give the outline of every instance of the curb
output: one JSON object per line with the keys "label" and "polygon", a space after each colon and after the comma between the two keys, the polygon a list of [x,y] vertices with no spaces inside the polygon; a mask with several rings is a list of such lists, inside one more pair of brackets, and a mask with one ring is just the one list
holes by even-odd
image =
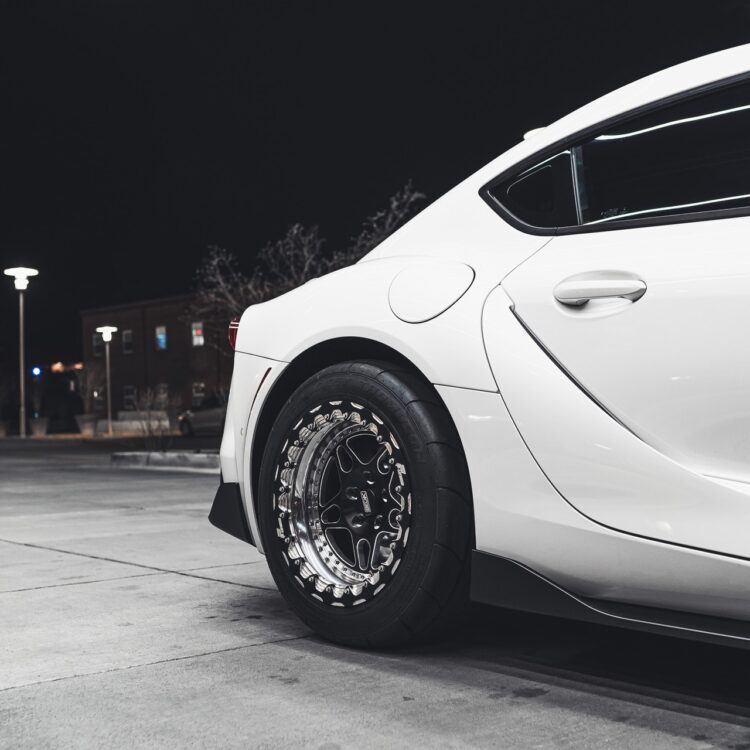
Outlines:
{"label": "curb", "polygon": [[121,467],[148,468],[199,469],[218,472],[220,468],[220,458],[218,453],[184,452],[134,451],[132,452],[115,452],[111,454],[111,462],[113,466]]}

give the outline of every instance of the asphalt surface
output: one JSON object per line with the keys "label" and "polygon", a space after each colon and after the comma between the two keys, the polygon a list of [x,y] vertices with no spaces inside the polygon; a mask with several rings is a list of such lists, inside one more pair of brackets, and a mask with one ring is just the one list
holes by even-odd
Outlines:
{"label": "asphalt surface", "polygon": [[484,609],[474,610],[466,627],[442,643],[395,652],[365,653],[334,646],[312,635],[289,611],[276,590],[262,557],[252,548],[217,531],[206,520],[217,478],[201,474],[111,468],[106,450],[77,443],[40,443],[0,440],[0,748],[200,747],[421,748],[475,747],[526,748],[720,748],[750,750],[750,653],[659,637]]}

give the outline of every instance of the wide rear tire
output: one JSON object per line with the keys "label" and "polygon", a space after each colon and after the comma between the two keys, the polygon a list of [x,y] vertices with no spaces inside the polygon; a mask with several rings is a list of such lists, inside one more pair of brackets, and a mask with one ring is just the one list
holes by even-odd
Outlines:
{"label": "wide rear tire", "polygon": [[473,537],[472,499],[468,470],[456,428],[434,388],[409,370],[384,362],[348,362],[326,368],[300,385],[282,409],[269,435],[260,470],[258,505],[260,531],[271,572],[282,594],[300,618],[325,639],[360,647],[387,647],[430,638],[454,624],[467,608],[469,563]]}

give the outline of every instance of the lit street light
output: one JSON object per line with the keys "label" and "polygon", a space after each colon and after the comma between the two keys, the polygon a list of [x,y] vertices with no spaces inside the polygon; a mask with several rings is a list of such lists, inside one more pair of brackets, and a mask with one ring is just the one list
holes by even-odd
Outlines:
{"label": "lit street light", "polygon": [[100,333],[105,344],[106,389],[107,399],[107,409],[108,431],[109,436],[112,436],[112,420],[111,397],[110,357],[110,343],[112,339],[112,334],[118,331],[117,327],[104,325],[96,328],[96,332]]}
{"label": "lit street light", "polygon": [[3,273],[14,278],[14,285],[19,293],[19,368],[20,388],[19,429],[21,438],[26,438],[25,378],[25,349],[24,326],[24,292],[27,288],[29,278],[38,275],[38,269],[20,267],[6,268]]}

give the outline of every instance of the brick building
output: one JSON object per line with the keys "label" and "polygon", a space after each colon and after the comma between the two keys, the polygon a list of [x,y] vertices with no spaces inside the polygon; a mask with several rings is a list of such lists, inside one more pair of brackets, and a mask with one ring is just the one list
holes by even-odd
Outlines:
{"label": "brick building", "polygon": [[188,312],[191,295],[182,295],[85,310],[81,311],[84,365],[102,385],[95,390],[94,411],[103,412],[106,408],[104,389],[104,342],[95,329],[106,324],[118,327],[110,346],[113,412],[136,409],[140,398],[151,388],[156,407],[179,406],[186,408],[197,405],[209,394],[228,390],[232,367],[232,358],[209,342],[202,321],[190,319]]}

